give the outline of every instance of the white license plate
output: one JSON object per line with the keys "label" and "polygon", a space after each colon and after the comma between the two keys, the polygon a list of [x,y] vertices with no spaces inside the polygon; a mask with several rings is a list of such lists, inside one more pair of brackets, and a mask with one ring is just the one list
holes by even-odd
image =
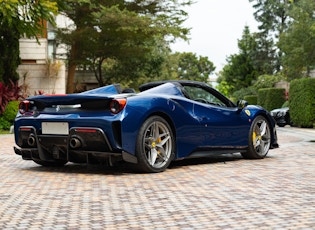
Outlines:
{"label": "white license plate", "polygon": [[47,134],[64,135],[68,135],[69,133],[69,124],[66,122],[42,122],[42,134]]}

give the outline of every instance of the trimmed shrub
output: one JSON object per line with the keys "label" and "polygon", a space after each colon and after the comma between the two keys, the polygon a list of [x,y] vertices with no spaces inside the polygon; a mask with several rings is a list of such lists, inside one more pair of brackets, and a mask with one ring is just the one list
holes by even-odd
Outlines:
{"label": "trimmed shrub", "polygon": [[248,88],[243,88],[239,90],[234,92],[232,95],[232,97],[236,98],[236,100],[242,100],[244,99],[245,101],[245,96],[254,95],[258,94],[256,93],[256,89],[252,87],[246,87]]}
{"label": "trimmed shrub", "polygon": [[256,105],[257,104],[258,96],[256,95],[248,95],[244,97],[244,101],[245,99],[248,103],[248,104],[252,105]]}
{"label": "trimmed shrub", "polygon": [[12,124],[3,118],[3,116],[0,116],[0,130],[9,130]]}
{"label": "trimmed shrub", "polygon": [[312,127],[315,122],[315,78],[304,78],[300,79],[296,79],[290,82],[290,97],[289,101],[290,107],[290,116],[293,123],[298,126],[303,127]]}
{"label": "trimmed shrub", "polygon": [[257,104],[263,107],[267,110],[270,111],[274,109],[279,108],[284,104],[285,100],[285,89],[283,88],[267,88],[263,89],[259,89],[258,92],[258,97]]}
{"label": "trimmed shrub", "polygon": [[7,105],[3,114],[2,115],[3,118],[7,121],[13,124],[15,118],[18,111],[19,103],[19,101],[10,101]]}

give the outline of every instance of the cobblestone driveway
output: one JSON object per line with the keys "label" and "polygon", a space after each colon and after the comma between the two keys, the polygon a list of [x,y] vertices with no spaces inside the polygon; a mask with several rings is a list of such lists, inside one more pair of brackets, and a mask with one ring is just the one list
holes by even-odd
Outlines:
{"label": "cobblestone driveway", "polygon": [[[270,151],[267,158],[263,160],[243,160],[239,154],[224,157],[182,161],[172,165],[170,169],[158,174],[138,174],[124,166],[109,168],[72,164],[68,164],[62,168],[45,168],[37,165],[31,161],[24,161],[12,151],[13,135],[0,135],[0,229],[315,229],[315,141],[315,131],[306,131],[306,138],[296,137],[280,128],[278,132],[281,148]],[[298,129],[288,128],[293,132]]]}

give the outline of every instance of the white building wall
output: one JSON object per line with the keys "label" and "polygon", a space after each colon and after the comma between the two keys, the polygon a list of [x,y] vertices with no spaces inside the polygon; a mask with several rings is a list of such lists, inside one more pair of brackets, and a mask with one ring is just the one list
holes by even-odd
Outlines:
{"label": "white building wall", "polygon": [[23,64],[18,67],[18,72],[20,76],[19,84],[22,90],[24,97],[39,94],[39,91],[43,91],[44,93],[51,94],[64,94],[66,88],[65,65],[61,60],[57,62],[58,67],[53,71],[49,71],[49,64]]}
{"label": "white building wall", "polygon": [[47,59],[47,39],[39,39],[40,44],[34,39],[20,39],[20,58],[23,60],[30,62],[31,61],[35,61],[36,64],[45,64]]}
{"label": "white building wall", "polygon": [[41,91],[45,93],[52,94],[64,94],[66,90],[66,72],[65,63],[60,60],[56,60],[52,62],[48,57],[48,42],[46,38],[40,38],[39,43],[34,39],[20,39],[20,56],[22,63],[18,68],[17,71],[20,77],[19,84],[22,89],[24,97],[37,94]]}

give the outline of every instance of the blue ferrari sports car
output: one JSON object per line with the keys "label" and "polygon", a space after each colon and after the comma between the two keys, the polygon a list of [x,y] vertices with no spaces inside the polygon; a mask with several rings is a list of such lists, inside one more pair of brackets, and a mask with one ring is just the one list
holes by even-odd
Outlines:
{"label": "blue ferrari sports car", "polygon": [[160,172],[165,170],[172,161],[185,158],[204,157],[215,154],[240,152],[244,158],[255,159],[260,159],[265,157],[270,149],[278,147],[275,121],[266,110],[258,106],[248,105],[243,100],[236,105],[224,96],[207,84],[193,81],[161,81],[148,83],[140,86],[139,93],[130,90],[122,90],[119,84],[115,84],[76,94],[54,95],[42,95],[30,97],[20,103],[19,109],[14,126],[16,146],[14,148],[16,154],[21,155],[24,160],[31,160],[43,166],[62,166],[68,162],[85,163],[107,163],[111,165],[119,160],[134,163],[140,171],[149,172]]}

